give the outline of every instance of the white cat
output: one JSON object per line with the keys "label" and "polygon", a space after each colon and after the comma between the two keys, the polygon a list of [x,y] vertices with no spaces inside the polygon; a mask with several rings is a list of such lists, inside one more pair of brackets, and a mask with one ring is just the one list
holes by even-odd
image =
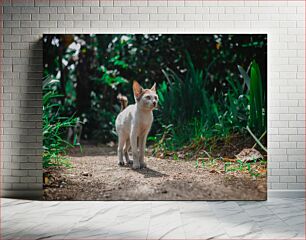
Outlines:
{"label": "white cat", "polygon": [[[133,161],[133,169],[137,169],[146,167],[146,164],[144,162],[144,156],[147,136],[150,130],[153,120],[153,109],[157,107],[158,99],[156,92],[156,85],[155,82],[151,89],[143,89],[136,80],[133,83],[133,89],[135,101],[136,103],[132,105],[127,106],[117,117],[116,122],[116,129],[118,136],[118,165],[124,165],[123,154],[125,155],[126,164],[131,164],[128,153],[130,145],[132,149]],[[124,108],[127,104],[127,98],[124,99],[122,95],[119,95],[118,98],[121,102],[122,108]]]}

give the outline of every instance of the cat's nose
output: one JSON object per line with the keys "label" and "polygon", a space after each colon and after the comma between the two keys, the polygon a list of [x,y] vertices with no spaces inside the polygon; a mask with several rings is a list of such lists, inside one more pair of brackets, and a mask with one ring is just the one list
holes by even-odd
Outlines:
{"label": "cat's nose", "polygon": [[156,107],[157,103],[158,102],[154,101],[153,102],[154,107]]}

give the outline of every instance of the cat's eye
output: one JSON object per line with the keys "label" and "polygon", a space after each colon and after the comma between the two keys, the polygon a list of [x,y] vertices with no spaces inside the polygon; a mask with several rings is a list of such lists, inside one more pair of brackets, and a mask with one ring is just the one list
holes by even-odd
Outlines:
{"label": "cat's eye", "polygon": [[148,95],[147,97],[146,95],[146,99],[148,99],[148,100],[152,98]]}

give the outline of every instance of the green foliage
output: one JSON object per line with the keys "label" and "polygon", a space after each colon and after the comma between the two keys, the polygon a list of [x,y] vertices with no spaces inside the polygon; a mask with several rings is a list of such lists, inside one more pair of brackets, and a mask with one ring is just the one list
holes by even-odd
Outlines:
{"label": "green foliage", "polygon": [[[164,82],[159,86],[158,91],[160,110],[157,118],[162,127],[163,134],[168,134],[167,138],[163,135],[160,139],[166,148],[174,150],[198,139],[209,139],[213,137],[221,138],[225,138],[230,134],[238,131],[242,131],[246,125],[248,120],[248,97],[241,81],[235,80],[230,76],[226,77],[228,85],[227,92],[221,92],[213,94],[207,90],[208,81],[205,81],[203,71],[195,68],[190,57],[187,52],[187,70],[183,78],[179,76],[173,71],[169,69],[163,71],[167,82]],[[166,130],[164,126],[167,126]]]}
{"label": "green foliage", "polygon": [[251,74],[250,95],[250,115],[249,124],[250,128],[254,131],[259,135],[260,135],[266,130],[265,111],[264,97],[263,92],[262,81],[260,72],[258,64],[253,60],[251,66]]}
{"label": "green foliage", "polygon": [[43,167],[45,168],[51,166],[64,166],[68,167],[71,165],[68,158],[64,156],[66,153],[67,149],[78,144],[74,140],[74,144],[71,144],[64,139],[66,135],[68,127],[74,127],[78,122],[78,118],[73,116],[69,117],[61,117],[59,114],[59,110],[61,105],[57,99],[63,96],[56,93],[51,87],[59,82],[56,80],[51,80],[47,79],[43,85],[43,151]]}
{"label": "green foliage", "polygon": [[[251,162],[243,162],[240,160],[236,160],[238,161],[234,163],[228,162],[227,161],[224,165],[224,171],[227,172],[235,172],[239,171],[240,172],[245,171],[249,173],[252,177],[257,177],[261,175],[262,175],[258,166],[260,166],[255,160]],[[263,162],[263,166],[266,166],[266,162]],[[263,173],[266,174],[266,172]]]}
{"label": "green foliage", "polygon": [[70,35],[44,35],[44,76],[51,76],[52,79],[58,80],[58,84],[53,85],[53,92],[61,95],[56,98],[62,103],[58,110],[60,116],[64,116],[68,118],[74,115],[84,123],[82,134],[82,139],[90,140],[93,139],[104,142],[108,142],[115,139],[113,132],[116,112],[118,112],[119,106],[116,99],[116,91],[118,86],[129,82],[120,74],[129,66],[122,60],[119,53],[124,44],[117,44],[116,48],[112,49],[112,35]]}
{"label": "green foliage", "polygon": [[[250,77],[247,73],[242,67],[238,65],[238,68],[242,76],[248,87],[249,101],[249,116],[247,129],[255,140],[257,140],[256,135],[259,136],[263,134],[266,130],[267,125],[266,106],[266,92],[264,91],[263,82],[261,77],[261,73],[258,65],[255,60],[252,60],[250,68],[251,72]],[[265,151],[267,150],[261,146]]]}

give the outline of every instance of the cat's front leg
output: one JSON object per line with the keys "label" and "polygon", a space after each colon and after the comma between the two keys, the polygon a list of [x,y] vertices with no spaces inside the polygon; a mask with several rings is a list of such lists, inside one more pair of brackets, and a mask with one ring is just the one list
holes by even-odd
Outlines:
{"label": "cat's front leg", "polygon": [[118,164],[119,166],[123,166],[124,165],[123,156],[123,148],[125,140],[123,136],[121,135],[119,135],[118,148]]}
{"label": "cat's front leg", "polygon": [[139,156],[140,168],[146,168],[146,165],[144,161],[145,150],[146,144],[147,134],[145,134],[139,138]]}
{"label": "cat's front leg", "polygon": [[135,129],[132,129],[130,139],[131,146],[132,150],[133,160],[133,164],[132,168],[134,169],[138,169],[140,168],[140,164],[138,154],[137,139],[137,135]]}

